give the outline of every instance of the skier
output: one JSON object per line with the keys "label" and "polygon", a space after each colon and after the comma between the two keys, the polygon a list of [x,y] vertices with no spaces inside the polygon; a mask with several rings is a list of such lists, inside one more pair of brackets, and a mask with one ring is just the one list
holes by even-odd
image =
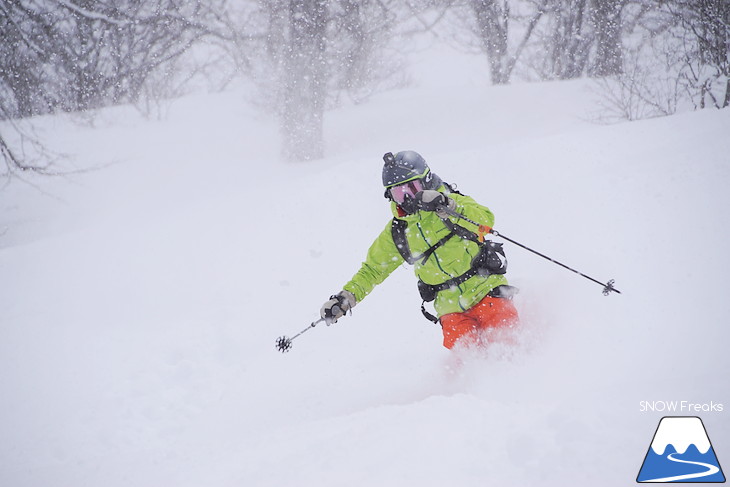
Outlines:
{"label": "skier", "polygon": [[433,301],[439,319],[428,313],[422,303],[421,309],[426,317],[441,324],[443,333],[443,345],[451,350],[456,344],[472,345],[482,343],[482,330],[511,327],[518,322],[518,314],[511,300],[517,289],[508,285],[505,275],[506,261],[501,245],[484,239],[475,222],[492,228],[495,216],[489,209],[476,203],[471,197],[463,195],[432,172],[421,155],[413,151],[403,151],[396,154],[385,153],[382,180],[394,217],[372,244],[360,269],[342,289],[325,302],[320,311],[321,316],[328,325],[335,323],[363,299],[405,261],[413,265],[418,281],[418,289],[425,303]]}

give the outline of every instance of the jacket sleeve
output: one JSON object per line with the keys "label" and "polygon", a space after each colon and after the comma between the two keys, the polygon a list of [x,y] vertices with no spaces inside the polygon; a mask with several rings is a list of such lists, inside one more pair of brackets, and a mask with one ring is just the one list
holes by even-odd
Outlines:
{"label": "jacket sleeve", "polygon": [[368,251],[366,259],[362,264],[360,268],[348,283],[343,286],[343,289],[352,293],[359,304],[373,289],[377,285],[381,283],[397,268],[404,262],[393,241],[391,231],[392,221],[389,221],[385,228],[372,244]]}
{"label": "jacket sleeve", "polygon": [[[458,194],[449,194],[448,196],[456,201],[457,206],[456,211],[461,214],[477,223],[493,227],[495,219],[494,215],[490,209],[477,203],[472,197]],[[475,232],[478,230],[474,225],[456,217],[449,217],[450,220]]]}

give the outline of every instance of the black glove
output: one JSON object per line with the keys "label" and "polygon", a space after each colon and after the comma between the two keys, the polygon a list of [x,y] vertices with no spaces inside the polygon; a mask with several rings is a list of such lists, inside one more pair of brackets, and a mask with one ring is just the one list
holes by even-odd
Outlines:
{"label": "black glove", "polygon": [[439,191],[433,190],[424,190],[416,193],[415,197],[416,203],[419,209],[425,211],[435,211],[440,217],[445,218],[448,214],[442,210],[446,208],[453,210],[456,208],[456,202]]}
{"label": "black glove", "polygon": [[354,295],[348,291],[343,290],[335,295],[331,296],[329,300],[324,303],[321,309],[320,314],[327,325],[335,323],[356,305],[356,299]]}

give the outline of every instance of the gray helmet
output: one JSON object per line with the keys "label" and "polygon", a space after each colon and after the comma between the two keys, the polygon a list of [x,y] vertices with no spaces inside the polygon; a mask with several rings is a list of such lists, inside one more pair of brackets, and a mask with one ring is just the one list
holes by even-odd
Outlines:
{"label": "gray helmet", "polygon": [[383,185],[386,189],[416,179],[422,179],[424,189],[436,189],[442,184],[442,180],[437,176],[431,172],[424,158],[418,153],[414,151],[400,151],[395,156],[390,152],[386,153],[383,157],[385,163],[383,167],[382,176]]}

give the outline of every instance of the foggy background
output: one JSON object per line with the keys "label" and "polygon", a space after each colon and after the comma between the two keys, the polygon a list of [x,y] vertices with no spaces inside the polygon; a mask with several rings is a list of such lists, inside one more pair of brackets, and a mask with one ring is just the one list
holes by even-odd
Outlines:
{"label": "foggy background", "polygon": [[425,0],[255,1],[199,0],[3,0],[0,6],[0,118],[6,121],[0,128],[4,178],[25,171],[52,172],[53,154],[27,123],[33,116],[62,112],[86,113],[104,106],[131,104],[150,117],[163,115],[170,101],[186,93],[224,90],[233,83],[250,83],[249,98],[241,101],[277,117],[282,136],[280,153],[289,160],[309,160],[324,157],[323,124],[328,110],[346,103],[361,104],[375,93],[414,83],[409,64],[414,54],[436,39],[489,64],[481,82],[486,86],[528,81],[535,82],[589,78],[595,80],[600,110],[593,116],[602,121],[631,120],[672,114],[684,110],[727,107],[730,102],[730,6],[726,0]]}

